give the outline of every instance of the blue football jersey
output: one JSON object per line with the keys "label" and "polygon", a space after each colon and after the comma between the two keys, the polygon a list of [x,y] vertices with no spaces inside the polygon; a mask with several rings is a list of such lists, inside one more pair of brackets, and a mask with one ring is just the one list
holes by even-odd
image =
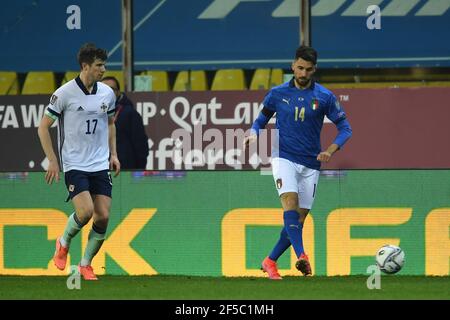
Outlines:
{"label": "blue football jersey", "polygon": [[[266,96],[263,102],[264,107],[276,113],[277,142],[273,144],[272,151],[272,157],[280,157],[316,170],[320,170],[320,163],[317,159],[317,155],[321,152],[320,133],[326,116],[336,125],[342,121],[346,121],[346,114],[333,93],[318,83],[313,82],[309,88],[305,89],[298,89],[294,83],[294,78],[292,80],[281,85],[271,89]],[[341,147],[341,143],[334,141]]]}

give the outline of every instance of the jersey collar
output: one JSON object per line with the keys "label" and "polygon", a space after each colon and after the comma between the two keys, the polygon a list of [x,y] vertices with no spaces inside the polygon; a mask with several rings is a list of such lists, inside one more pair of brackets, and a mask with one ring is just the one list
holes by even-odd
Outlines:
{"label": "jersey collar", "polygon": [[[296,88],[295,83],[294,77],[292,77],[292,78],[289,82],[289,87]],[[311,81],[311,84],[309,88],[307,89],[314,90],[315,84],[315,82],[313,78]]]}
{"label": "jersey collar", "polygon": [[92,95],[96,94],[97,90],[97,82],[95,82],[91,93],[90,93],[84,85],[79,76],[78,75],[76,79],[75,77],[75,80],[80,89],[86,94],[84,95]]}

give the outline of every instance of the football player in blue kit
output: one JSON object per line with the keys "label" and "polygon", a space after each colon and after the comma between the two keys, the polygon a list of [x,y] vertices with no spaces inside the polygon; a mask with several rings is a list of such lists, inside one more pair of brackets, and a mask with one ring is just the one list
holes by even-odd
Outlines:
{"label": "football player in blue kit", "polygon": [[[265,127],[272,116],[276,114],[276,142],[272,147],[272,171],[274,180],[284,212],[284,226],[281,231],[280,237],[272,251],[262,262],[262,270],[268,273],[269,278],[276,280],[281,279],[276,262],[279,257],[292,245],[297,256],[296,268],[306,276],[312,274],[311,266],[307,255],[304,250],[302,232],[304,222],[313,204],[317,191],[321,162],[328,162],[335,152],[339,150],[352,135],[352,130],[342,107],[332,92],[313,80],[313,76],[316,70],[317,60],[317,51],[309,46],[301,46],[296,51],[295,59],[291,66],[294,76],[290,81],[271,89],[264,98],[262,110],[252,126],[250,135],[244,138],[244,147],[257,140],[258,132]],[[335,139],[325,150],[321,150],[320,135],[325,116],[336,125],[338,133]]]}

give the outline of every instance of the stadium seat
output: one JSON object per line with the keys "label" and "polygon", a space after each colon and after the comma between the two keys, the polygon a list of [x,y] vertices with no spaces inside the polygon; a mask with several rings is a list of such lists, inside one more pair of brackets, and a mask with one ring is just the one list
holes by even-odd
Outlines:
{"label": "stadium seat", "polygon": [[207,90],[207,81],[206,74],[204,70],[196,70],[190,72],[190,78],[191,90],[194,91],[203,91]]}
{"label": "stadium seat", "polygon": [[77,77],[80,73],[80,71],[67,71],[64,75],[63,80],[62,78],[61,85],[62,85],[71,80]]}
{"label": "stadium seat", "polygon": [[441,74],[423,73],[417,72],[410,74],[393,73],[379,74],[365,74],[357,76],[360,82],[393,82],[397,81],[401,82],[414,81],[446,81],[450,80],[450,74]]}
{"label": "stadium seat", "polygon": [[244,73],[242,69],[219,69],[216,73],[212,85],[211,90],[243,90],[247,89],[246,87]]}
{"label": "stadium seat", "polygon": [[434,87],[450,87],[450,81],[428,81],[423,84],[423,86]]}
{"label": "stadium seat", "polygon": [[350,74],[324,74],[319,77],[318,82],[321,83],[348,83],[355,82],[357,79],[354,75]]}
{"label": "stadium seat", "polygon": [[107,70],[104,75],[103,77],[111,77],[109,76],[115,77],[118,81],[120,86],[120,90],[123,91],[124,91],[125,86],[123,71],[121,70]]}
{"label": "stadium seat", "polygon": [[383,86],[386,84],[399,83],[403,86],[408,82],[427,82],[450,81],[450,73],[438,70],[419,68],[400,69],[398,68],[389,68],[391,69],[379,70],[375,69],[371,70],[329,70],[323,71],[324,73],[320,72],[318,79],[320,83],[334,83],[339,84],[343,83],[347,84],[356,83],[366,83],[370,85],[372,82],[376,87],[378,83],[384,83]]}
{"label": "stadium seat", "polygon": [[270,73],[270,69],[260,68],[261,69],[256,69],[253,75],[252,80],[250,86],[250,90],[254,90],[269,89]]}
{"label": "stadium seat", "polygon": [[189,72],[187,71],[179,71],[176,78],[173,88],[173,91],[188,91],[189,89]]}
{"label": "stadium seat", "polygon": [[430,87],[450,87],[450,82],[440,81],[419,82],[417,81],[399,81],[395,82],[364,82],[354,83],[356,82],[350,83],[321,83],[322,85],[331,90],[338,89],[343,89],[364,88],[368,89],[383,88],[407,88]]}
{"label": "stadium seat", "polygon": [[19,92],[19,84],[17,74],[16,72],[11,72],[3,71],[1,72],[0,73],[0,95],[17,95]]}
{"label": "stadium seat", "polygon": [[174,84],[173,91],[203,91],[207,90],[207,86],[206,75],[205,71],[201,70],[197,71],[181,71],[178,73]]}
{"label": "stadium seat", "polygon": [[272,69],[271,73],[270,82],[269,84],[271,88],[275,86],[281,85],[284,81],[283,80],[283,70],[281,69]]}
{"label": "stadium seat", "polygon": [[[122,71],[114,70],[109,70],[111,71],[106,71],[103,77],[112,76],[116,78],[119,82],[120,88],[122,91],[124,88],[124,80],[123,73]],[[61,85],[77,77],[80,73],[80,71],[67,71],[64,75],[64,76],[62,80]]]}
{"label": "stadium seat", "polygon": [[152,91],[156,91],[160,92],[169,91],[169,84],[168,73],[165,71],[157,71],[152,70],[148,71],[145,71],[140,74],[143,75],[148,75],[152,77]]}
{"label": "stadium seat", "polygon": [[55,76],[53,72],[49,71],[40,72],[32,71],[27,74],[22,90],[22,94],[49,94],[53,93],[56,89]]}

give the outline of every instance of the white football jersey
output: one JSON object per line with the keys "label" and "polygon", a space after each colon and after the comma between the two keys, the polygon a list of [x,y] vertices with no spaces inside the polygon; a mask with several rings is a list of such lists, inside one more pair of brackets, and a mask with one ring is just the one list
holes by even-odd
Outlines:
{"label": "white football jersey", "polygon": [[79,170],[89,172],[94,172],[109,169],[109,163],[108,118],[114,116],[115,108],[115,96],[113,90],[108,86],[98,81],[94,86],[91,93],[88,92],[79,77],[77,77],[58,88],[50,98],[50,103],[47,107],[45,114],[55,120],[58,119],[58,139],[59,153],[62,165],[63,172],[74,170]]}

